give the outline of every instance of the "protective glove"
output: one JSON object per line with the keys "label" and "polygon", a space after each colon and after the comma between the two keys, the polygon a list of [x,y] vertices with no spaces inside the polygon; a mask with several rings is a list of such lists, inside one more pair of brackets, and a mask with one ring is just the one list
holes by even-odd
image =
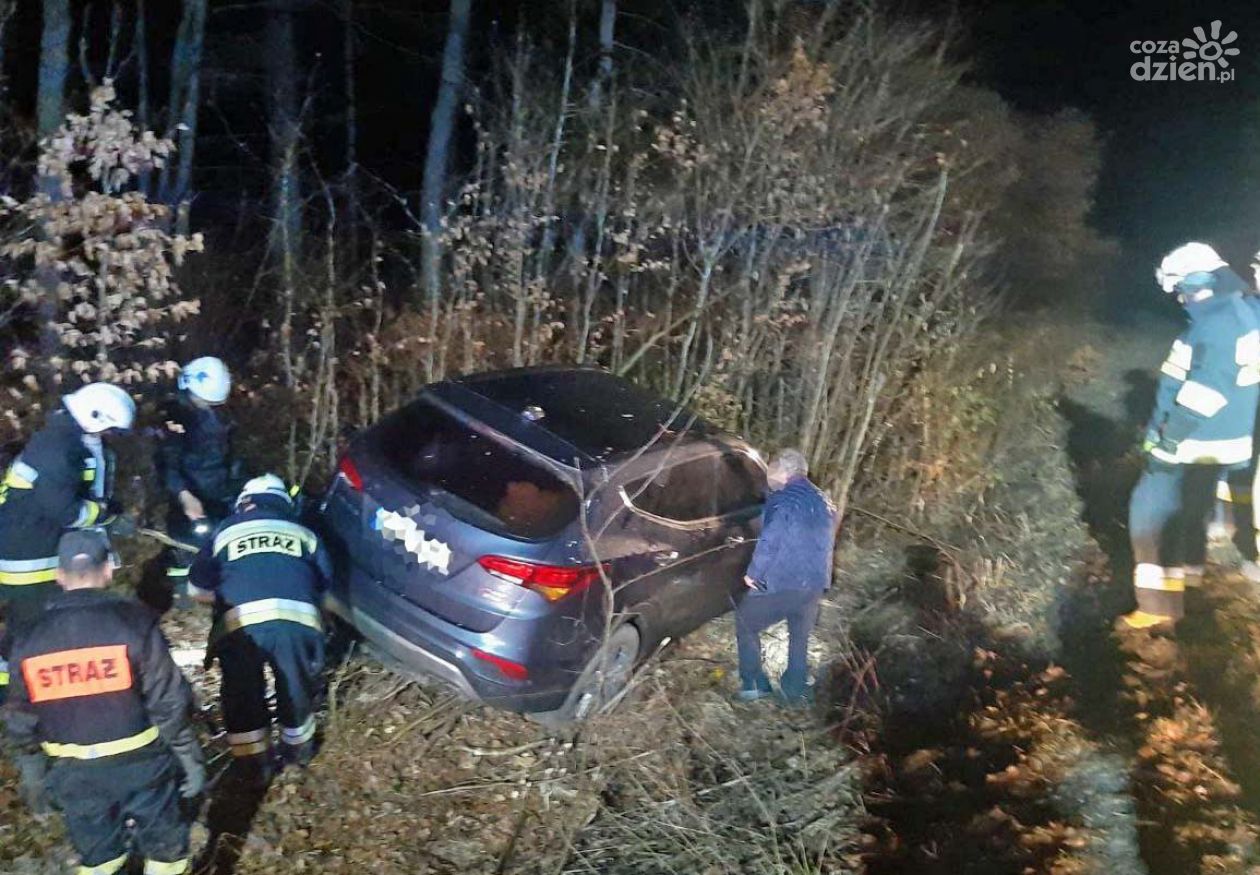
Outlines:
{"label": "protective glove", "polygon": [[42,753],[22,753],[15,757],[20,776],[20,795],[23,802],[33,814],[45,814],[51,812],[46,785],[47,770],[47,760]]}
{"label": "protective glove", "polygon": [[120,513],[106,519],[104,525],[111,535],[124,538],[134,536],[138,530],[138,525],[133,517],[124,513]]}
{"label": "protective glove", "polygon": [[203,752],[192,729],[187,727],[171,745],[172,751],[179,762],[185,776],[180,784],[180,795],[185,800],[195,800],[204,792],[206,781]]}

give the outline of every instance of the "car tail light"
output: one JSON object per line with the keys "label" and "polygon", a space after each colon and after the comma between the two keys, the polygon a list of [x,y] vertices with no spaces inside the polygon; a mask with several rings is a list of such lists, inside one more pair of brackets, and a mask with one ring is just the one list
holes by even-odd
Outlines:
{"label": "car tail light", "polygon": [[523,681],[528,679],[528,669],[523,665],[474,647],[472,651],[475,658],[493,664],[506,677],[515,681]]}
{"label": "car tail light", "polygon": [[338,474],[355,492],[363,492],[363,479],[355,464],[349,455],[346,455],[341,458],[337,468]]}
{"label": "car tail light", "polygon": [[[494,576],[538,592],[550,601],[556,601],[572,593],[581,591],[601,579],[601,565],[558,566],[539,564],[498,556],[485,556],[478,560],[479,565]],[[603,571],[607,573],[607,566],[603,566]]]}

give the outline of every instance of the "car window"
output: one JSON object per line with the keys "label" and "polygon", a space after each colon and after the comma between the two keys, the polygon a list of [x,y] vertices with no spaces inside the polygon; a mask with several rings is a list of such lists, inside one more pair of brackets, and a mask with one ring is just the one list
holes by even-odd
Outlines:
{"label": "car window", "polygon": [[626,487],[626,493],[635,507],[656,516],[681,522],[688,522],[716,517],[715,465],[717,456],[706,457],[664,467],[649,477],[638,480]]}
{"label": "car window", "polygon": [[521,538],[540,538],[554,535],[576,518],[581,503],[573,489],[550,470],[520,450],[465,425],[435,405],[420,400],[390,415],[377,430],[375,443],[389,464],[405,479],[413,484],[432,486],[470,506],[476,513],[454,501],[446,506],[452,514],[476,525]]}
{"label": "car window", "polygon": [[718,474],[716,478],[716,506],[718,515],[725,515],[760,506],[764,501],[766,490],[765,471],[749,457],[740,453],[727,453],[718,458]]}

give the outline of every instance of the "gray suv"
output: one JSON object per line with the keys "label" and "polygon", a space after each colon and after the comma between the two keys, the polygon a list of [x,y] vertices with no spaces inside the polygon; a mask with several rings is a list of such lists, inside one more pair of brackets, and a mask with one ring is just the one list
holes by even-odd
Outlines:
{"label": "gray suv", "polygon": [[765,488],[764,466],[748,444],[709,426],[678,406],[599,369],[537,368],[484,374],[429,385],[415,400],[358,435],[339,462],[337,477],[320,507],[321,526],[340,565],[330,607],[380,650],[409,668],[447,683],[469,697],[556,721],[579,720],[618,697],[639,658],[734,607],[757,534]]}

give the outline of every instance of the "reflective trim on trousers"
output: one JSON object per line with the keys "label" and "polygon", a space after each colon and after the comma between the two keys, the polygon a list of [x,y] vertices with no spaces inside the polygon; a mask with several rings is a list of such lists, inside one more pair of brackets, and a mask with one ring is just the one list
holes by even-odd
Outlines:
{"label": "reflective trim on trousers", "polygon": [[75,870],[75,875],[113,875],[123,869],[129,857],[125,852],[124,854],[112,860],[99,864],[91,866],[80,864]]}
{"label": "reflective trim on trousers", "polygon": [[189,871],[189,859],[185,858],[171,862],[165,862],[148,859],[146,859],[143,871],[145,875],[181,875]]}
{"label": "reflective trim on trousers", "polygon": [[1165,567],[1147,563],[1139,563],[1134,569],[1134,586],[1138,589],[1168,592],[1184,592],[1185,586],[1185,569],[1178,567]]}
{"label": "reflective trim on trousers", "polygon": [[227,734],[227,741],[234,757],[246,757],[265,753],[269,747],[269,729],[264,728],[250,731]]}
{"label": "reflective trim on trousers", "polygon": [[9,665],[7,661],[0,657],[0,686],[7,686],[10,681]]}
{"label": "reflective trim on trousers", "polygon": [[293,746],[302,745],[314,738],[316,727],[315,715],[311,715],[299,728],[281,727],[281,739],[283,743]]}
{"label": "reflective trim on trousers", "polygon": [[58,560],[56,556],[24,560],[0,560],[0,585],[17,586],[51,582],[55,582]]}
{"label": "reflective trim on trousers", "polygon": [[273,598],[248,602],[233,608],[223,614],[213,626],[210,637],[211,646],[225,635],[247,626],[278,620],[298,623],[320,632],[324,631],[319,608],[310,603],[291,599]]}
{"label": "reflective trim on trousers", "polygon": [[111,741],[87,745],[67,743],[43,742],[41,746],[49,756],[82,760],[94,760],[130,752],[145,747],[158,739],[160,733],[155,725],[135,735]]}
{"label": "reflective trim on trousers", "polygon": [[169,577],[177,577],[182,578],[187,577],[190,573],[191,567],[189,566],[181,567],[171,566],[167,568],[166,575]]}

